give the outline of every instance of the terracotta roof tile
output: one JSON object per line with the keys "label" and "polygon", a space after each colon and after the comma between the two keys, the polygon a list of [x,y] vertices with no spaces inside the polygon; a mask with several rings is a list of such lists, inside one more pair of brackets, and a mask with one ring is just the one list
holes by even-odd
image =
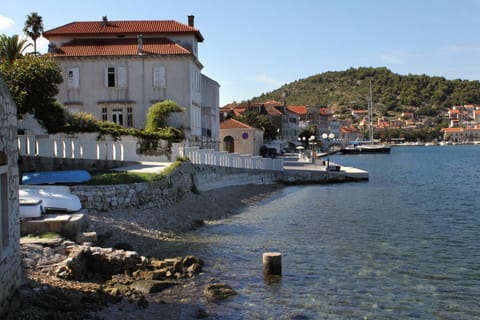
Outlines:
{"label": "terracotta roof tile", "polygon": [[[121,39],[75,39],[61,46],[55,53],[56,56],[100,56],[123,55],[138,55],[138,44],[137,39],[131,38],[123,38]],[[190,51],[175,43],[165,38],[143,38],[143,48],[142,53],[145,55],[151,54],[158,55],[189,55]]]}
{"label": "terracotta roof tile", "polygon": [[254,128],[244,123],[237,120],[231,118],[220,123],[220,129],[230,129],[249,128]]}
{"label": "terracotta roof tile", "polygon": [[300,115],[306,115],[307,113],[307,107],[305,106],[287,106],[288,110],[289,110]]}
{"label": "terracotta roof tile", "polygon": [[134,35],[141,34],[145,35],[152,34],[179,33],[191,33],[196,35],[198,41],[202,42],[204,39],[200,32],[195,28],[185,24],[172,20],[146,20],[144,21],[107,21],[106,23],[102,21],[74,22],[46,31],[42,35],[47,38],[54,36],[74,36],[111,35]]}
{"label": "terracotta roof tile", "polygon": [[333,114],[332,113],[331,109],[327,108],[320,108],[319,110],[319,114],[322,115],[328,116]]}
{"label": "terracotta roof tile", "polygon": [[451,128],[442,128],[441,130],[445,132],[451,132],[449,133],[456,132],[463,132],[464,130],[464,128],[460,127],[453,127]]}

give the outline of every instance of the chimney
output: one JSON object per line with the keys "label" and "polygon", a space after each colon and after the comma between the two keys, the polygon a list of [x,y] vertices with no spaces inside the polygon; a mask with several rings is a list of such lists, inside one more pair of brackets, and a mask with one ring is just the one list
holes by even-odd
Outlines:
{"label": "chimney", "polygon": [[138,55],[142,55],[143,53],[143,35],[139,35],[137,36],[138,42],[138,52],[137,50]]}
{"label": "chimney", "polygon": [[193,28],[194,26],[194,15],[189,15],[188,18],[188,25]]}
{"label": "chimney", "polygon": [[102,24],[103,26],[107,26],[108,24],[108,20],[107,16],[103,16],[102,19]]}

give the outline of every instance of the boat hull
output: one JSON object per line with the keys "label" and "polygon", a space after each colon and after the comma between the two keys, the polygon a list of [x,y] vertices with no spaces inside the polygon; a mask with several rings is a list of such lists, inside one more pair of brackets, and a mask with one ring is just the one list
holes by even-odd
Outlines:
{"label": "boat hull", "polygon": [[70,192],[69,188],[64,186],[28,186],[30,187],[20,186],[19,191],[19,197],[21,200],[20,204],[22,205],[22,202],[31,202],[40,201],[44,212],[76,212],[81,210],[82,206],[79,198]]}
{"label": "boat hull", "polygon": [[58,184],[72,184],[85,182],[91,180],[91,176],[88,171],[84,170],[65,170],[61,171],[53,171],[31,172],[24,173],[22,177],[22,185],[35,185]]}
{"label": "boat hull", "polygon": [[358,145],[360,146],[348,147],[347,147],[341,150],[342,155],[343,154],[389,154],[391,150],[391,147],[386,145]]}

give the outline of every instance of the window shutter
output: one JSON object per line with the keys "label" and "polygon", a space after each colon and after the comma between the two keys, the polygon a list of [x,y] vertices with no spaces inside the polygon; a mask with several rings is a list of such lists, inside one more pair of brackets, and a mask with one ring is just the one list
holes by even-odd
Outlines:
{"label": "window shutter", "polygon": [[68,88],[79,88],[79,68],[71,68],[69,69],[68,70]]}
{"label": "window shutter", "polygon": [[117,86],[120,88],[127,88],[127,72],[126,67],[118,67],[117,69],[117,73],[118,79]]}
{"label": "window shutter", "polygon": [[108,87],[108,67],[104,67],[104,85],[107,89]]}
{"label": "window shutter", "polygon": [[153,74],[153,86],[156,88],[162,88],[166,87],[166,82],[165,67],[161,66],[159,67],[154,67]]}

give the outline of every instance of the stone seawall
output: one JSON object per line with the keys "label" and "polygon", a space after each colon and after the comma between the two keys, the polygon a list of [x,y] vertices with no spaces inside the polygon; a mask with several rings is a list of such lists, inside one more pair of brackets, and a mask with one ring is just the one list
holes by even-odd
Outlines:
{"label": "stone seawall", "polygon": [[163,180],[152,182],[115,185],[102,185],[96,186],[80,185],[71,187],[71,192],[79,197],[85,211],[105,211],[132,207],[142,209],[166,206],[179,202],[187,193],[206,192],[210,190],[231,186],[254,184],[272,184],[278,181],[278,172],[258,170],[249,170],[234,168],[193,165],[185,161]]}
{"label": "stone seawall", "polygon": [[209,192],[216,192],[210,190],[235,186],[275,184],[318,184],[368,180],[368,173],[363,171],[355,173],[348,170],[335,172],[331,172],[323,170],[295,170],[271,171],[200,165],[195,165],[185,161],[163,180],[145,183],[137,183],[118,185],[88,186],[72,186],[70,190],[80,198],[83,208],[87,211],[105,211],[132,207],[142,209],[161,207],[177,203],[188,193]]}

